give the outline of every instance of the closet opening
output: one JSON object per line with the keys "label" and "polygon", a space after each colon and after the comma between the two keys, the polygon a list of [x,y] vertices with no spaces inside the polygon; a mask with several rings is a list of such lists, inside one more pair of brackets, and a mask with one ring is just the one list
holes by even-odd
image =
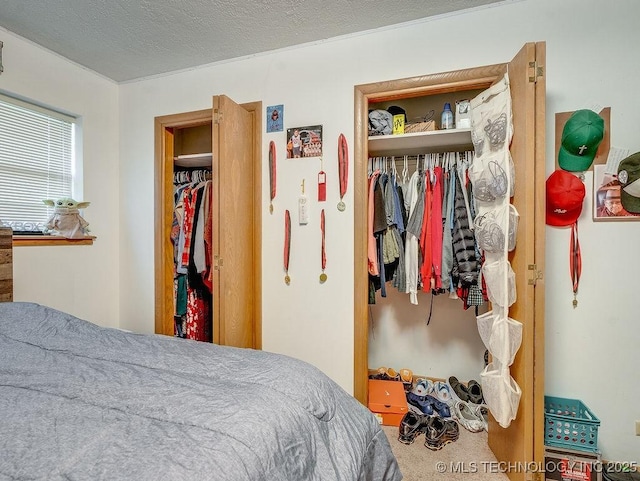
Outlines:
{"label": "closet opening", "polygon": [[261,349],[261,160],[262,102],[238,104],[224,95],[213,96],[211,109],[155,117],[155,333],[183,337],[224,345]]}
{"label": "closet opening", "polygon": [[[454,107],[456,100],[470,99],[503,79],[508,72],[513,116],[513,136],[509,149],[515,168],[515,192],[510,200],[520,216],[517,234],[517,248],[507,256],[514,273],[517,299],[509,309],[509,316],[522,324],[522,343],[510,368],[511,375],[522,391],[516,418],[505,429],[489,413],[488,444],[499,462],[522,463],[544,463],[544,279],[532,277],[532,271],[543,270],[544,261],[545,107],[545,76],[535,76],[537,66],[544,65],[546,55],[544,42],[526,44],[510,62],[430,75],[358,85],[354,89],[354,397],[367,406],[369,373],[380,367],[404,368],[400,360],[396,366],[370,355],[370,346],[393,350],[393,339],[383,340],[382,330],[392,328],[379,321],[383,316],[392,315],[401,319],[393,329],[410,329],[398,302],[407,305],[406,295],[389,288],[384,303],[374,307],[369,305],[368,230],[369,158],[385,158],[389,168],[399,169],[398,157],[465,151],[471,146],[470,129],[420,131],[396,135],[369,136],[369,112],[378,107],[400,106],[406,113],[406,121],[418,120],[422,124],[433,118],[437,128],[445,102]],[[427,293],[418,298],[418,304],[426,304],[420,323],[427,324],[429,310],[440,317],[442,306],[436,305],[439,300],[436,295],[431,309],[431,295]],[[482,344],[476,344],[476,351],[468,355],[478,366],[478,376],[483,367]],[[444,371],[445,361],[434,373],[418,371],[414,374],[440,378],[457,373]],[[474,309],[469,312],[470,336],[478,336]],[[507,473],[509,478],[522,480],[531,473],[523,471]],[[440,320],[432,316],[430,324],[422,328],[430,333]],[[443,304],[452,303],[457,311],[462,310],[459,300],[442,299]],[[422,340],[417,334],[408,341],[419,345]],[[439,336],[446,337],[446,329]]]}

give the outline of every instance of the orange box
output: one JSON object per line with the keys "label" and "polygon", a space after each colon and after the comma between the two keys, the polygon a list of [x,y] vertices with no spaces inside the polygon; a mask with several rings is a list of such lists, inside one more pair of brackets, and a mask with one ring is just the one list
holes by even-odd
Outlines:
{"label": "orange box", "polygon": [[402,382],[396,381],[374,380],[369,380],[368,388],[368,408],[381,420],[381,424],[389,426],[399,426],[402,419],[408,410],[408,406],[404,389]]}

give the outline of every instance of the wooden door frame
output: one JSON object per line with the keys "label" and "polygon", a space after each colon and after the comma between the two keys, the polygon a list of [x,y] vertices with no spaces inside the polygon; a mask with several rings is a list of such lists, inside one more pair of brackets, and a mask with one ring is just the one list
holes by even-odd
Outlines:
{"label": "wooden door frame", "polygon": [[[523,398],[516,422],[503,431],[491,417],[489,443],[499,461],[517,461],[534,462],[532,467],[511,470],[507,473],[510,479],[523,479],[544,462],[544,278],[539,276],[544,270],[544,192],[545,166],[545,85],[544,68],[546,49],[544,42],[526,44],[511,62],[419,77],[355,86],[354,151],[354,244],[354,397],[366,404],[368,392],[368,335],[367,208],[367,192],[368,106],[370,101],[379,101],[485,88],[503,77],[511,64],[519,82],[528,81],[527,94],[523,96],[529,103],[517,113],[526,118],[524,134],[519,151],[519,162],[524,162],[526,181],[534,184],[518,193],[519,205],[528,218],[524,219],[522,236],[526,237],[524,250],[517,250],[518,256],[517,287],[526,297],[523,315],[527,312],[523,342],[526,352],[516,355],[519,374],[524,373]],[[514,438],[508,431],[523,436]],[[517,302],[514,309],[522,303]]]}
{"label": "wooden door frame", "polygon": [[[170,240],[173,206],[172,197],[165,194],[173,189],[173,133],[175,129],[199,126],[213,123],[213,108],[195,111],[159,116],[154,119],[154,130],[155,138],[154,219],[155,313],[155,333],[173,335],[174,331],[173,318],[173,247]],[[254,155],[254,171],[252,171],[254,212],[253,233],[254,264],[253,287],[255,293],[253,310],[255,317],[255,329],[254,336],[256,349],[262,349],[262,344],[261,251],[261,197],[262,111],[262,101],[239,104],[252,114],[254,129],[253,135]]]}
{"label": "wooden door frame", "polygon": [[368,113],[369,103],[406,98],[480,89],[485,89],[505,74],[507,64],[496,64],[481,67],[416,77],[358,85],[354,89],[355,108],[354,117],[354,397],[366,406],[368,395],[368,337],[369,333],[368,310],[367,231],[367,203]]}

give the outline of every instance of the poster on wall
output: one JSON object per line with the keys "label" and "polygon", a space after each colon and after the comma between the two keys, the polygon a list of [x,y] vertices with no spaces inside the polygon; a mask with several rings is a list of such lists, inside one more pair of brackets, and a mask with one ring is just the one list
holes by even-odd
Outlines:
{"label": "poster on wall", "polygon": [[299,158],[318,157],[322,156],[322,125],[298,127],[287,129],[287,158]]}
{"label": "poster on wall", "polygon": [[615,174],[606,173],[606,165],[594,165],[593,212],[593,217],[594,221],[629,221],[640,220],[640,215],[631,213],[625,210],[621,203],[620,184]]}
{"label": "poster on wall", "polygon": [[267,133],[276,132],[283,132],[284,110],[284,105],[280,104],[282,105],[268,106],[266,109],[267,123],[266,121],[267,129]]}

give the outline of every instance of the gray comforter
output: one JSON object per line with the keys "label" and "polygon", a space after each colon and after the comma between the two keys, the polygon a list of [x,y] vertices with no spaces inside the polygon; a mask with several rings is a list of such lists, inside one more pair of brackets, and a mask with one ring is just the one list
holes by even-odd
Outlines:
{"label": "gray comforter", "polygon": [[225,347],[162,336],[135,334],[101,327],[39,304],[0,302],[0,480],[181,480],[286,481],[311,480],[400,480],[402,476],[384,433],[370,412],[314,366],[289,357],[261,351]]}

